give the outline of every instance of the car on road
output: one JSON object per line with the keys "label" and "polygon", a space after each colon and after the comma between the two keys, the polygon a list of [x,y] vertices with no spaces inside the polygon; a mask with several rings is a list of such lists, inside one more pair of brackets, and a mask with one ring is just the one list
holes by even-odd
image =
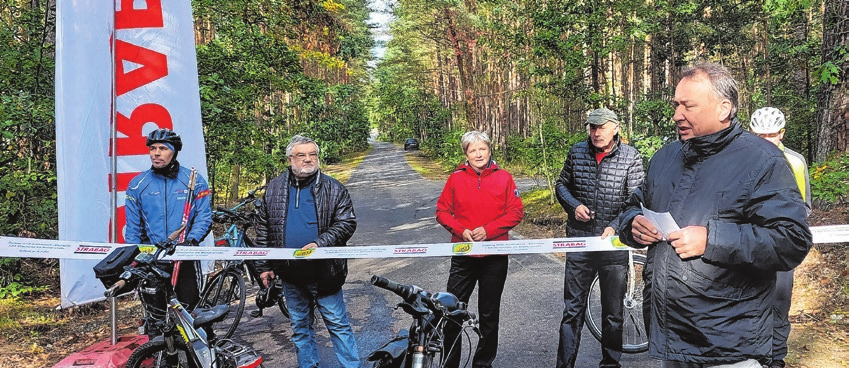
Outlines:
{"label": "car on road", "polygon": [[404,143],[404,150],[415,150],[419,149],[419,142],[417,139],[413,138],[408,138]]}

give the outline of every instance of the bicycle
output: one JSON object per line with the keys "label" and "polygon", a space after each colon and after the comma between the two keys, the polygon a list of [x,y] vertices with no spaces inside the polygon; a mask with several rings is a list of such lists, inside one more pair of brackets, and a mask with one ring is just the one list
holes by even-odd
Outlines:
{"label": "bicycle", "polygon": [[[643,317],[643,291],[644,287],[643,272],[646,261],[646,256],[629,249],[629,262],[626,293],[623,300],[624,306],[623,335],[623,352],[633,354],[648,351],[648,336]],[[601,294],[598,275],[596,275],[592,282],[588,296],[586,313],[588,321],[587,325],[590,332],[600,342],[602,337],[601,330],[602,321],[601,306]]]}
{"label": "bicycle", "polygon": [[[125,285],[134,285],[138,283],[140,290],[148,289],[152,291],[139,293],[142,304],[147,312],[162,319],[156,322],[160,334],[138,348],[129,356],[126,367],[131,368],[166,367],[209,368],[253,368],[262,367],[262,358],[251,348],[226,339],[217,339],[211,326],[226,317],[230,307],[226,305],[219,305],[212,308],[197,308],[190,314],[178,300],[170,281],[172,275],[162,270],[161,256],[173,254],[176,244],[172,241],[155,244],[155,253],[142,252],[137,255],[131,265],[126,266],[118,281],[108,288],[104,294],[108,299],[116,296]],[[163,309],[162,293],[156,291],[163,291],[166,302]]]}
{"label": "bicycle", "polygon": [[[228,338],[234,332],[244,311],[246,298],[245,291],[246,287],[243,276],[246,272],[252,284],[257,283],[260,289],[255,299],[256,304],[259,309],[250,313],[252,317],[258,317],[263,315],[263,309],[277,304],[285,318],[290,317],[282,290],[282,283],[277,276],[267,288],[260,278],[260,274],[253,261],[226,261],[224,269],[218,272],[210,281],[202,294],[201,300],[203,305],[207,306],[220,304],[222,300],[231,303],[236,303],[237,308],[228,319],[216,326],[216,330],[226,330]],[[218,207],[213,213],[213,222],[230,225],[223,235],[215,241],[215,246],[237,247],[242,248],[256,246],[246,233],[248,229],[255,226],[259,220],[257,211],[263,203],[256,197],[256,193],[266,188],[262,186],[248,192],[246,197],[241,199],[236,205],[229,209]],[[249,204],[253,204],[253,211],[243,215],[239,210]]]}
{"label": "bicycle", "polygon": [[432,294],[414,285],[402,285],[376,275],[370,279],[371,284],[393,292],[404,300],[395,307],[400,308],[413,317],[413,321],[409,330],[401,330],[398,335],[368,356],[367,360],[373,362],[372,368],[421,368],[437,366],[441,368],[444,364],[445,352],[443,329],[446,323],[456,323],[462,325],[465,333],[467,328],[471,328],[480,336],[477,319],[473,313],[468,311],[466,303],[460,302],[456,296],[447,292],[439,292]]}

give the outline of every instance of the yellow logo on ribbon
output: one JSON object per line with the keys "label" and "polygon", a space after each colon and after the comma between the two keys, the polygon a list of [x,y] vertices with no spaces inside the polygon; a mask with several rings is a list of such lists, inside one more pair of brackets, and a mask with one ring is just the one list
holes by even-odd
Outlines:
{"label": "yellow logo on ribbon", "polygon": [[306,258],[310,256],[314,253],[314,249],[309,249],[303,250],[305,249],[299,249],[294,252],[293,255],[296,258]]}
{"label": "yellow logo on ribbon", "polygon": [[141,253],[154,254],[157,248],[153,245],[139,245],[138,247]]}
{"label": "yellow logo on ribbon", "polygon": [[458,243],[454,245],[452,250],[454,254],[469,254],[472,249],[472,243]]}
{"label": "yellow logo on ribbon", "polygon": [[611,237],[611,242],[614,248],[619,249],[627,249],[628,247],[627,245],[621,242],[618,236],[615,236]]}

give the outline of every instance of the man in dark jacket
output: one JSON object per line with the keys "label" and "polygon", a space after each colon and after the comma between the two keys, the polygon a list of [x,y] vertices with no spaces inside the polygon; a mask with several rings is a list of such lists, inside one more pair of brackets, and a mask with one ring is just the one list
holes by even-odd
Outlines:
{"label": "man in dark jacket", "polygon": [[[771,310],[774,300],[776,272],[791,270],[802,262],[812,245],[812,235],[806,223],[806,209],[790,168],[781,151],[768,142],[744,130],[736,117],[738,96],[736,83],[726,68],[716,64],[701,64],[683,71],[674,98],[676,128],[682,140],[666,145],[652,158],[645,181],[631,198],[622,216],[621,239],[632,246],[649,247],[644,275],[644,312],[649,332],[649,352],[651,357],[664,361],[664,367],[760,367],[757,359],[770,354],[773,325]],[[670,214],[681,228],[664,234],[641,213],[641,203],[649,210]]]}
{"label": "man in dark jacket", "polygon": [[[644,177],[642,158],[636,149],[619,141],[619,121],[617,115],[609,109],[601,108],[591,112],[586,123],[589,131],[588,141],[574,144],[568,155],[555,188],[558,200],[568,215],[568,237],[611,236],[619,226],[618,217],[627,199],[642,182]],[[564,282],[564,298],[565,306],[561,323],[557,363],[558,368],[574,367],[586,313],[587,297],[592,280],[598,272],[602,297],[602,358],[599,367],[620,367],[619,362],[622,353],[623,309],[628,263],[628,251],[572,252],[567,255]]]}
{"label": "man in dark jacket", "polygon": [[[356,228],[356,220],[351,199],[347,190],[340,182],[319,172],[319,147],[312,139],[297,135],[291,139],[286,152],[290,168],[270,182],[265,192],[260,210],[261,221],[257,228],[257,244],[262,247],[282,247],[309,250],[318,247],[333,247],[346,246]],[[357,344],[347,316],[342,287],[347,276],[347,261],[343,259],[324,259],[320,260],[287,260],[267,262],[258,262],[257,267],[266,286],[278,274],[281,278],[290,314],[293,333],[292,339],[297,351],[298,363],[301,368],[320,366],[313,325],[314,309],[318,309],[330,334],[337,357],[345,368],[355,368],[360,366]]]}

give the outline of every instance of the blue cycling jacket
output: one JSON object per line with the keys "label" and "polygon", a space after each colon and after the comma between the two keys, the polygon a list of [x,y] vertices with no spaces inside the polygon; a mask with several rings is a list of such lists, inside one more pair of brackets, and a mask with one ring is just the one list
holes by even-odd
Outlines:
{"label": "blue cycling jacket", "polygon": [[[154,244],[166,240],[169,235],[181,226],[188,189],[191,171],[181,166],[176,179],[169,179],[150,170],[145,171],[132,179],[126,192],[126,214],[125,243],[130,244]],[[208,184],[201,175],[197,175],[194,193],[194,200],[187,224],[188,230],[185,241],[192,239],[200,242],[208,234],[212,221]]]}

